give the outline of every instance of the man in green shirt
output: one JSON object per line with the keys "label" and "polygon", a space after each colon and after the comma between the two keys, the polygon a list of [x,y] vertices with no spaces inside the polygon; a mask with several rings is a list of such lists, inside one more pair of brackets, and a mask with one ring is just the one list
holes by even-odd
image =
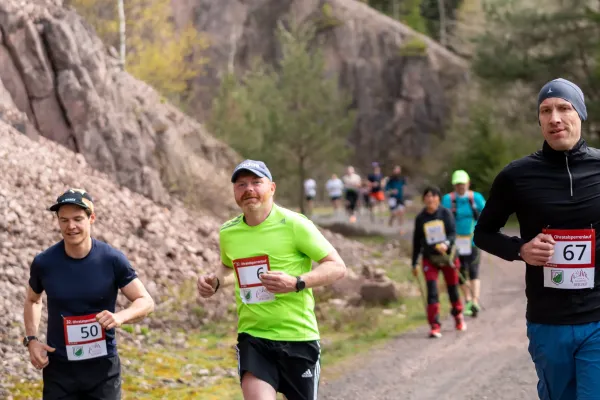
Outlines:
{"label": "man in green shirt", "polygon": [[[246,160],[236,167],[231,178],[235,199],[243,213],[222,225],[220,232],[221,264],[215,273],[198,277],[198,293],[205,298],[212,296],[221,286],[235,282],[238,317],[238,367],[244,400],[275,400],[277,392],[283,393],[288,400],[316,400],[320,373],[319,332],[315,314],[312,288],[328,285],[345,276],[346,266],[337,252],[311,221],[302,215],[274,204],[273,198],[276,186],[266,165],[262,161]],[[312,268],[313,261],[318,263],[318,267]]]}

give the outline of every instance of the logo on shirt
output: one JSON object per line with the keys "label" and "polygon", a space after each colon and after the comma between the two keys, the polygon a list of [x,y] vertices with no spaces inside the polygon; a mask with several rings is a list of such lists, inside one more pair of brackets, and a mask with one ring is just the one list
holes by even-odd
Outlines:
{"label": "logo on shirt", "polygon": [[73,355],[76,357],[81,357],[84,355],[84,351],[83,346],[77,346],[73,347]]}
{"label": "logo on shirt", "polygon": [[103,351],[102,346],[99,344],[101,343],[94,343],[89,347],[89,351],[90,355],[94,355],[95,356],[101,354]]}
{"label": "logo on shirt", "polygon": [[243,296],[247,301],[251,300],[252,294],[251,290],[247,289],[242,289],[242,294]]}
{"label": "logo on shirt", "polygon": [[574,287],[579,287],[577,286],[585,287],[587,286],[588,280],[589,279],[587,274],[582,268],[571,275],[571,279],[570,280]]}
{"label": "logo on shirt", "polygon": [[558,270],[552,269],[551,272],[551,276],[552,282],[558,285],[564,282],[564,271],[562,270]]}
{"label": "logo on shirt", "polygon": [[265,287],[259,287],[256,292],[256,296],[257,300],[269,300],[272,298],[272,294],[270,292],[269,293]]}

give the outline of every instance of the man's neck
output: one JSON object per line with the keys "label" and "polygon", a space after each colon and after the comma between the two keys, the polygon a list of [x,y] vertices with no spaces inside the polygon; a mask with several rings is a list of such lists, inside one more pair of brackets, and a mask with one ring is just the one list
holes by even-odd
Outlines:
{"label": "man's neck", "polygon": [[434,207],[436,208],[427,208],[425,209],[428,214],[433,214],[437,211],[439,207]]}
{"label": "man's neck", "polygon": [[79,244],[75,246],[70,246],[65,241],[65,251],[68,256],[74,259],[81,259],[86,257],[90,253],[92,246],[92,241],[91,237],[89,237]]}
{"label": "man's neck", "polygon": [[244,217],[245,221],[248,226],[256,226],[260,224],[266,220],[270,214],[274,205],[271,201],[271,204],[260,208],[254,211],[244,213]]}

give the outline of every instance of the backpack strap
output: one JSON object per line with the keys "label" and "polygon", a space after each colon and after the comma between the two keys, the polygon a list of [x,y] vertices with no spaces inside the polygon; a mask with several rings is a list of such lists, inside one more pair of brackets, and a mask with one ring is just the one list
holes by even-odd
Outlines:
{"label": "backpack strap", "polygon": [[473,214],[474,221],[475,219],[476,221],[479,217],[479,212],[475,203],[474,196],[474,192],[470,190],[468,192],[468,197]]}
{"label": "backpack strap", "polygon": [[451,211],[456,219],[457,213],[456,194],[454,191],[450,193],[451,205]]}

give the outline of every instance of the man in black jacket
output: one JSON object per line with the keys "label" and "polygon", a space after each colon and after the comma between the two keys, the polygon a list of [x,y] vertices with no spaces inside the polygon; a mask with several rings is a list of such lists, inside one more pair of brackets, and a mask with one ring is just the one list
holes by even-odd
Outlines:
{"label": "man in black jacket", "polygon": [[[538,387],[539,398],[543,400],[600,399],[600,273],[596,275],[600,262],[594,255],[599,245],[595,231],[600,223],[600,151],[589,147],[581,137],[581,124],[587,117],[583,94],[579,87],[565,79],[556,79],[545,84],[538,95],[538,117],[544,139],[542,150],[511,163],[500,172],[493,183],[488,201],[475,228],[474,243],[483,250],[509,261],[522,260],[526,262],[527,334],[530,342],[529,350],[539,378]],[[510,237],[499,232],[513,212],[518,217],[521,237]]]}

